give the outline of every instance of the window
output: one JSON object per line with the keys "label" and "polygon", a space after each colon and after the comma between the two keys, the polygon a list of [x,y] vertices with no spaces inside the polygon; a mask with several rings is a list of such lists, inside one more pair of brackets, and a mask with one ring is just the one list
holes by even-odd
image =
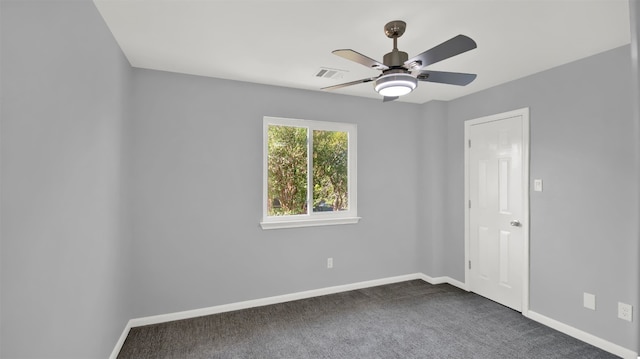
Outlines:
{"label": "window", "polygon": [[263,164],[263,218],[260,226],[265,229],[357,223],[356,166],[356,158],[357,128],[355,124],[264,117],[263,124],[264,159]]}

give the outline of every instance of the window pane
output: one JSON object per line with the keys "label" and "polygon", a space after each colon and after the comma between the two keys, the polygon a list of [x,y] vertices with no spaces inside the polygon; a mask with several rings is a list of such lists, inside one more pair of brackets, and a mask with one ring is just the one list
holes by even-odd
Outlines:
{"label": "window pane", "polygon": [[268,216],[307,214],[306,200],[307,194],[307,170],[308,166],[307,151],[307,129],[298,127],[270,125],[268,130]]}
{"label": "window pane", "polygon": [[313,130],[313,212],[334,211],[339,211],[348,209],[348,133],[346,132]]}

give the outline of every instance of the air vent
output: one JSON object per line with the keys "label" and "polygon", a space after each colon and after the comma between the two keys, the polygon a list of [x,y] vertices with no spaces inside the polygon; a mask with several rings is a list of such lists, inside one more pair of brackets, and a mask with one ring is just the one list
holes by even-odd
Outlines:
{"label": "air vent", "polygon": [[315,76],[317,77],[333,79],[342,79],[344,75],[347,71],[345,70],[321,67],[316,73]]}

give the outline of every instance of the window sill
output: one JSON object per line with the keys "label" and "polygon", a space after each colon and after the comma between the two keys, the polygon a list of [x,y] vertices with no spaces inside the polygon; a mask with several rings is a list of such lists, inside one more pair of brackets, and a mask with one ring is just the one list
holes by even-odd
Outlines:
{"label": "window sill", "polygon": [[361,217],[345,217],[341,218],[329,218],[294,220],[272,221],[267,221],[259,222],[263,230],[290,228],[308,227],[317,226],[337,225],[350,224],[357,224]]}

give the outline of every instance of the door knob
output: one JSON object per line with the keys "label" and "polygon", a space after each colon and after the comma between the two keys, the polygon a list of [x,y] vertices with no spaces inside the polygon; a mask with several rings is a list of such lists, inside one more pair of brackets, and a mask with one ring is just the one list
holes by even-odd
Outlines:
{"label": "door knob", "polygon": [[518,220],[514,220],[510,222],[511,227],[512,226],[519,227],[521,226],[521,224]]}

